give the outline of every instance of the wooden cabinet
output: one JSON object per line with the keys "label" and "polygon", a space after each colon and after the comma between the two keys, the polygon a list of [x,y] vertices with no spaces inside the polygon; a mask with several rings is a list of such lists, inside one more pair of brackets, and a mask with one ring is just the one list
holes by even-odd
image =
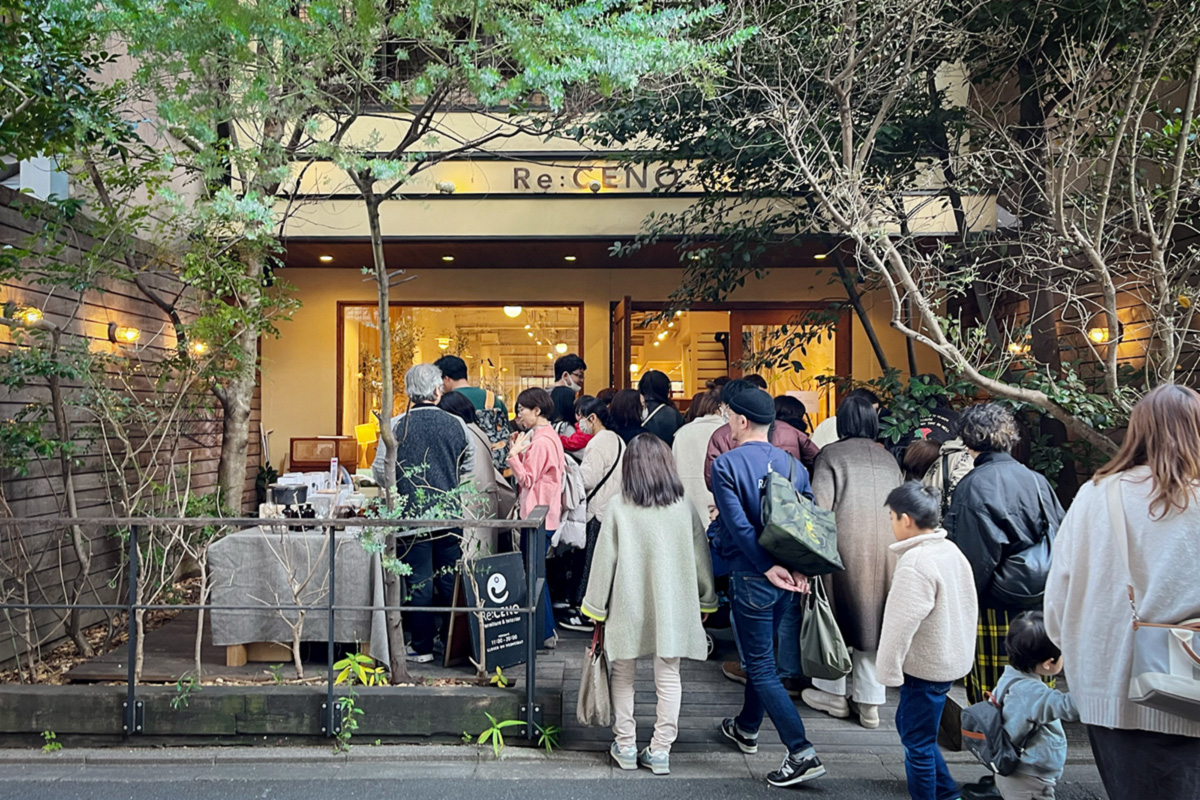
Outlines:
{"label": "wooden cabinet", "polygon": [[298,472],[328,470],[331,458],[338,458],[339,464],[352,473],[357,469],[358,455],[359,450],[357,440],[351,436],[339,436],[337,437],[303,437],[291,438],[288,470]]}

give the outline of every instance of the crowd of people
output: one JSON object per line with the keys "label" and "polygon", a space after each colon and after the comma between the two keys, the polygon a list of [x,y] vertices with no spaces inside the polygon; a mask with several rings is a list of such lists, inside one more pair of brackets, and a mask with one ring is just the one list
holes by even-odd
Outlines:
{"label": "crowd of people", "polygon": [[[1136,405],[1120,452],[1083,487],[1066,513],[1050,481],[1015,457],[1023,435],[1016,416],[999,403],[980,403],[959,411],[931,402],[899,446],[880,443],[880,419],[890,413],[867,388],[850,391],[830,418],[812,430],[802,403],[792,396],[771,397],[761,376],[714,381],[679,413],[667,374],[648,370],[635,388],[584,393],[586,363],[573,353],[556,361],[553,387],[524,389],[514,402],[511,433],[496,422],[505,407],[488,392],[468,385],[466,365],[456,355],[410,369],[404,380],[411,408],[391,422],[399,445],[397,492],[425,499],[472,481],[477,488],[463,517],[525,515],[547,506],[545,542],[520,542],[549,553],[543,638],[553,648],[559,628],[588,631],[603,624],[614,715],[612,757],[620,767],[667,774],[681,707],[680,659],[706,659],[713,645],[706,626],[731,625],[739,658],[721,665],[726,676],[745,684],[743,708],[719,732],[744,753],[756,753],[763,719],[769,716],[788,752],[767,782],[789,787],[826,774],[795,703],[875,729],[892,686],[900,689],[895,723],[904,747],[908,787],[914,800],[1053,798],[1067,758],[1062,721],[1082,720],[1110,798],[1200,798],[1200,721],[1128,699],[1135,641],[1130,596],[1141,620],[1200,619],[1200,590],[1192,576],[1200,555],[1200,394],[1183,386],[1161,386]],[[761,545],[763,480],[769,471],[789,476],[797,492],[835,515],[841,572],[812,578],[779,565]],[[1017,771],[959,787],[950,776],[937,742],[950,688],[961,679],[971,704],[1002,695],[1004,728],[1022,747]],[[801,662],[802,598],[821,579],[850,658],[850,673],[840,680],[806,679]],[[412,605],[448,605],[447,568],[463,556],[460,541],[491,549],[498,543],[468,529],[460,535],[421,534],[402,555],[413,567]],[[635,660],[652,656],[658,705],[653,737],[639,753],[633,712]],[[433,614],[416,614],[410,659],[430,661],[439,623]],[[421,482],[404,467],[422,464]]]}

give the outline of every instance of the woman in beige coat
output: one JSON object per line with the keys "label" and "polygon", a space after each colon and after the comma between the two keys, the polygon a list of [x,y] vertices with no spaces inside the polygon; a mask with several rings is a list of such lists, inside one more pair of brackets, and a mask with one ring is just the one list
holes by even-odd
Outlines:
{"label": "woman in beige coat", "polygon": [[883,614],[896,559],[889,546],[894,542],[889,515],[884,503],[890,491],[902,483],[902,475],[893,455],[876,442],[879,427],[877,413],[869,401],[855,396],[842,402],[837,414],[839,441],[825,447],[817,458],[811,482],[816,505],[836,512],[838,548],[845,570],[828,577],[831,603],[847,647],[852,648],[852,671],[848,677],[835,681],[813,680],[813,688],[802,691],[802,699],[809,706],[838,718],[848,717],[853,706],[863,727],[874,728],[879,725],[879,706],[886,702],[886,689],[876,678],[875,658],[881,634]]}
{"label": "woman in beige coat", "polygon": [[[461,418],[465,422],[475,455],[473,474],[474,491],[468,496],[465,514],[468,518],[480,519],[508,518],[516,504],[516,493],[508,482],[495,467],[491,455],[491,442],[476,423],[476,410],[470,400],[463,394],[453,391],[443,395],[438,405],[444,410]],[[469,558],[491,555],[495,552],[496,538],[496,528],[465,528],[462,549],[463,556]]]}
{"label": "woman in beige coat", "polygon": [[720,396],[717,392],[707,391],[698,394],[693,398],[688,414],[691,419],[676,431],[672,449],[675,461],[686,495],[696,508],[706,523],[716,515],[712,492],[707,487],[704,474],[705,459],[710,439],[715,431],[726,423],[720,412]]}

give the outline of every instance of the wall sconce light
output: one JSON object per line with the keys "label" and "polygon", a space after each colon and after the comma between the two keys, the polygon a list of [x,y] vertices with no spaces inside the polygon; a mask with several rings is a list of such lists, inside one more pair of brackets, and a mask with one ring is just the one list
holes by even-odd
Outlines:
{"label": "wall sconce light", "polygon": [[1110,328],[1098,326],[1089,329],[1087,333],[1089,339],[1096,344],[1104,344],[1110,341]]}
{"label": "wall sconce light", "polygon": [[555,343],[554,350],[560,354],[566,353],[568,349],[568,345],[564,342]]}
{"label": "wall sconce light", "polygon": [[108,326],[108,337],[110,341],[116,344],[132,344],[137,342],[140,338],[141,333],[140,329],[130,326],[119,326],[114,322],[110,322]]}
{"label": "wall sconce light", "polygon": [[189,344],[188,348],[192,355],[197,356],[202,356],[208,352],[208,346],[205,342],[197,340],[192,340]]}
{"label": "wall sconce light", "polygon": [[515,318],[521,315],[523,310],[522,306],[516,305],[518,306],[504,306],[503,311],[506,316],[510,318]]}
{"label": "wall sconce light", "polygon": [[1024,355],[1029,353],[1031,348],[1029,343],[1023,341],[1019,342],[1015,341],[1010,343],[1009,344],[1007,350],[1014,355]]}
{"label": "wall sconce light", "polygon": [[20,312],[19,317],[26,325],[33,325],[43,319],[43,312],[37,308],[30,307]]}
{"label": "wall sconce light", "polygon": [[439,349],[443,350],[447,350],[451,343],[451,337],[438,337],[437,342]]}

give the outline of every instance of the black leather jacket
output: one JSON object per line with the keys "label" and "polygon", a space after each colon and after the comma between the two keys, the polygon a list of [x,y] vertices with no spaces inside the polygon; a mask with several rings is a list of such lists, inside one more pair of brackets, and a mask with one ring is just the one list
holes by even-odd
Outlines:
{"label": "black leather jacket", "polygon": [[1034,547],[1050,532],[1056,532],[1064,514],[1062,507],[1045,477],[1025,467],[1007,453],[983,453],[975,460],[975,468],[964,476],[954,491],[952,502],[944,522],[949,538],[957,544],[971,565],[981,606],[995,608],[1013,608],[1004,598],[1014,596],[1038,596],[1043,592],[1046,576],[1041,569],[1035,575],[1024,569],[1003,569],[1003,575],[996,575],[1001,565],[1016,554]]}

